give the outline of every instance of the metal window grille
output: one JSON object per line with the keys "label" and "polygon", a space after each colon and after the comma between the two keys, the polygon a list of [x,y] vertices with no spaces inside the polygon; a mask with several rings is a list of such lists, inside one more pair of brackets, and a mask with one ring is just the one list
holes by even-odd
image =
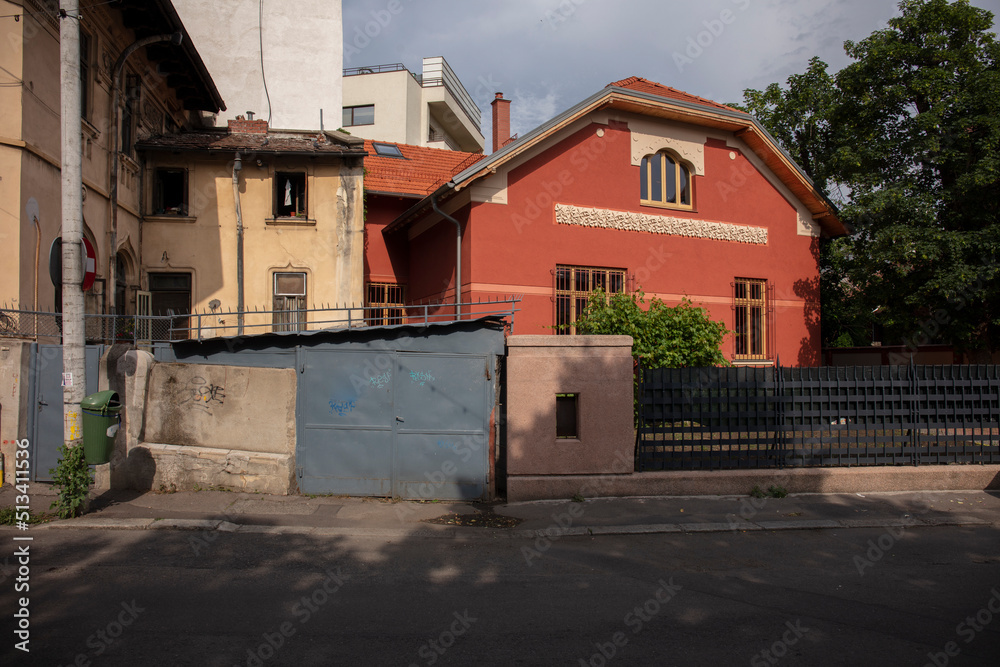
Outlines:
{"label": "metal window grille", "polygon": [[273,317],[274,331],[301,331],[305,329],[306,315],[306,274],[302,272],[275,272],[273,279],[274,284]]}
{"label": "metal window grille", "polygon": [[733,284],[734,336],[734,359],[763,360],[768,359],[768,316],[767,281],[759,279],[737,278]]}
{"label": "metal window grille", "polygon": [[367,305],[366,323],[370,326],[384,326],[401,324],[405,323],[405,289],[403,285],[392,283],[369,283],[367,289]]}
{"label": "metal window grille", "polygon": [[563,335],[576,334],[576,328],[574,324],[584,312],[591,293],[599,289],[608,295],[625,292],[626,271],[622,269],[557,265],[555,272],[555,282],[556,332]]}

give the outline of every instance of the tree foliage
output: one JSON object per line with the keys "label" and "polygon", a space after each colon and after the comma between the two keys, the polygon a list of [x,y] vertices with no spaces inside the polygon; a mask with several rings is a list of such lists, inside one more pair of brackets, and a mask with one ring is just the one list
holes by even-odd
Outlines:
{"label": "tree foliage", "polygon": [[633,355],[641,358],[645,367],[702,367],[728,364],[720,349],[724,337],[728,332],[723,324],[710,319],[706,310],[696,306],[686,298],[677,306],[670,307],[654,296],[647,305],[643,292],[613,294],[609,300],[599,289],[590,295],[586,308],[575,325],[578,334],[628,335],[633,338]]}
{"label": "tree foliage", "polygon": [[855,229],[850,237],[825,243],[821,257],[824,343],[863,343],[872,325],[881,327],[888,342],[918,345],[941,340],[984,359],[1000,347],[1000,89],[1000,46],[991,31],[993,15],[962,0],[904,0],[888,26],[859,42],[845,42],[845,51],[855,61],[830,78],[825,64],[814,58],[805,74],[790,77],[787,90],[773,84],[764,91],[745,90],[746,107],[800,163],[820,188],[842,201],[841,218]]}

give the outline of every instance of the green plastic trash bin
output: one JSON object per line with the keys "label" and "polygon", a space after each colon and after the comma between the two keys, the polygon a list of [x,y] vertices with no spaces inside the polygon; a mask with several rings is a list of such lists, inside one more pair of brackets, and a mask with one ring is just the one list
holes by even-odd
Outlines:
{"label": "green plastic trash bin", "polygon": [[83,414],[83,442],[86,464],[91,465],[109,463],[115,436],[120,423],[120,412],[122,407],[117,392],[108,390],[95,393],[84,398],[81,403],[81,407]]}

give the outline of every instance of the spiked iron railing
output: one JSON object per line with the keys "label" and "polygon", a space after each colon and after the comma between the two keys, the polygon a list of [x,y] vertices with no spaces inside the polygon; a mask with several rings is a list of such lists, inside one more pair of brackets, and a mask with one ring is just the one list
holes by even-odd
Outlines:
{"label": "spiked iron railing", "polygon": [[[371,306],[351,305],[336,305],[310,309],[285,310],[247,309],[243,314],[243,331],[239,329],[237,311],[212,310],[180,314],[146,316],[85,314],[85,338],[90,343],[131,343],[140,347],[158,342],[280,332],[296,332],[444,323],[488,317],[512,318],[523,295],[509,297],[482,300],[459,304],[461,316],[457,317],[455,303],[434,303],[401,305],[387,304]],[[45,343],[58,343],[62,336],[62,315],[57,313],[1,308],[0,313],[0,337],[26,338]]]}

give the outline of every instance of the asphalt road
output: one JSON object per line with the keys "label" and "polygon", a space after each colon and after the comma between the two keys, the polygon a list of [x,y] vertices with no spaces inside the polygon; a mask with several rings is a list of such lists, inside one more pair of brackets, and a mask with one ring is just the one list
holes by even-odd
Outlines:
{"label": "asphalt road", "polygon": [[246,665],[916,665],[997,665],[1000,660],[1000,529],[987,526],[581,537],[563,537],[552,542],[503,537],[378,539],[165,531],[37,530],[30,545],[30,654],[16,650],[12,624],[15,607],[14,532],[1,532],[3,665]]}

